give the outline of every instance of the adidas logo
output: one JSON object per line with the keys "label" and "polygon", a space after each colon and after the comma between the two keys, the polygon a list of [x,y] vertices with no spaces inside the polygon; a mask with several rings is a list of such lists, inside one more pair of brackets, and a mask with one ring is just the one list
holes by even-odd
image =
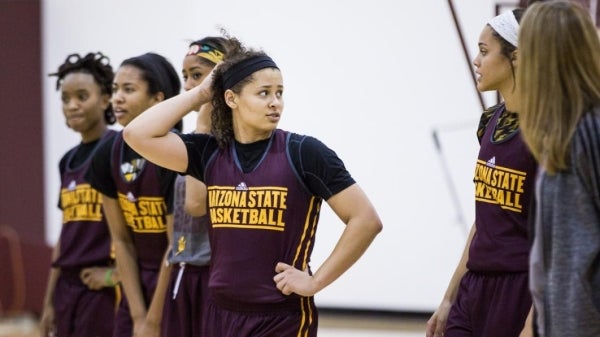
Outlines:
{"label": "adidas logo", "polygon": [[69,184],[67,188],[70,191],[74,191],[76,188],[76,184],[75,180],[72,180]]}
{"label": "adidas logo", "polygon": [[496,161],[495,156],[493,157],[487,161],[486,166],[490,167],[491,168],[495,168],[496,164]]}
{"label": "adidas logo", "polygon": [[242,182],[236,186],[235,190],[240,191],[245,191],[249,190],[246,184],[244,183],[246,182]]}
{"label": "adidas logo", "polygon": [[128,192],[127,195],[127,199],[132,202],[135,202],[136,200],[135,196],[130,192]]}

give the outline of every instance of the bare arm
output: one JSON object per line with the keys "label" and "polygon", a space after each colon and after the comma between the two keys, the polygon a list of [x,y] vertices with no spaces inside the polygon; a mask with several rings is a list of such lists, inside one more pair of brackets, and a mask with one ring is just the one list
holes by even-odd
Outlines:
{"label": "bare arm", "polygon": [[132,319],[134,323],[134,328],[145,320],[147,310],[141,288],[141,284],[137,260],[137,254],[131,237],[127,229],[127,225],[120,206],[117,199],[102,195],[103,207],[109,227],[113,243],[115,248],[116,264],[122,286],[128,302]]}
{"label": "bare arm", "polygon": [[[47,283],[46,293],[45,293],[43,310],[40,322],[40,329],[43,335],[44,336],[48,336],[50,332],[54,332],[55,328],[55,312],[53,304],[54,294],[55,289],[57,281],[60,275],[60,269],[52,267],[50,271]],[[60,253],[60,240],[59,240],[53,250],[52,261],[55,261],[58,257]]]}
{"label": "bare arm", "polygon": [[276,267],[277,274],[274,278],[278,288],[285,294],[295,293],[305,296],[312,296],[332,283],[351,267],[364,253],[382,228],[382,223],[375,209],[363,191],[358,185],[354,184],[330,198],[327,202],[332,209],[346,225],[342,235],[331,253],[312,277],[305,271],[300,271],[286,264],[279,262]]}
{"label": "bare arm", "polygon": [[519,337],[530,337],[534,336],[533,312],[534,311],[533,304],[532,306],[525,321],[523,329],[520,334]]}
{"label": "bare arm", "polygon": [[183,172],[187,169],[188,161],[186,148],[181,138],[170,132],[171,127],[184,117],[188,113],[196,107],[210,101],[211,94],[206,87],[206,79],[203,83],[186,92],[156,104],[138,116],[124,128],[123,135],[127,144],[143,157],[160,166],[179,172]]}
{"label": "bare arm", "polygon": [[473,223],[460,260],[454,272],[440,305],[436,311],[432,316],[427,323],[426,335],[427,337],[442,336],[445,329],[447,319],[450,309],[456,298],[460,282],[467,270],[467,263],[469,255],[469,249],[473,237],[476,231],[476,227]]}
{"label": "bare arm", "polygon": [[194,178],[188,175],[186,176],[185,205],[184,207],[186,212],[191,215],[196,217],[204,215],[207,213],[207,190],[206,185]]}
{"label": "bare arm", "polygon": [[168,288],[171,271],[171,266],[167,264],[168,254],[172,245],[173,229],[173,215],[167,215],[167,234],[169,243],[165,252],[162,262],[155,291],[145,320],[143,329],[139,334],[140,337],[151,336],[160,336],[160,328],[162,320],[163,309]]}
{"label": "bare arm", "polygon": [[[206,203],[207,199],[207,190],[205,185],[200,181],[188,175],[186,177],[185,200],[184,209],[189,214],[196,217],[205,215],[207,211],[207,207]],[[212,104],[204,104],[198,113],[195,132],[198,133],[210,133],[211,125],[210,115],[212,110]]]}

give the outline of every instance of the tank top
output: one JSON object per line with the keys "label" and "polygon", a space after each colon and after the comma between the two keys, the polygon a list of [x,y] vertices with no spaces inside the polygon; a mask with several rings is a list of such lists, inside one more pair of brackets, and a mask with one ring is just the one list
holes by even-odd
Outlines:
{"label": "tank top", "polygon": [[537,164],[522,139],[518,126],[511,133],[499,136],[497,131],[499,118],[506,110],[502,103],[495,110],[483,134],[474,176],[475,190],[475,213],[476,233],[470,245],[467,266],[468,270],[483,272],[519,272],[528,270],[529,241],[528,236],[528,211],[533,193]]}
{"label": "tank top", "polygon": [[[115,138],[111,153],[111,170],[117,189],[117,197],[134,244],[137,255],[139,267],[143,269],[155,270],[159,269],[168,244],[166,229],[166,223],[167,207],[165,199],[161,192],[161,186],[157,166],[141,157],[133,159],[129,162],[123,162],[125,144],[121,132]],[[116,163],[121,163],[117,167]]]}
{"label": "tank top", "polygon": [[297,174],[291,161],[288,149],[289,132],[276,129],[264,154],[254,169],[247,173],[243,173],[234,145],[217,151],[206,165],[205,180],[208,191],[208,208],[211,221],[211,247],[213,251],[209,284],[212,295],[220,305],[229,306],[233,303],[239,309],[264,304],[274,308],[298,304],[299,296],[295,294],[285,296],[277,289],[273,280],[276,263],[283,262],[305,271],[309,265],[322,199],[309,192]]}
{"label": "tank top", "polygon": [[80,145],[70,150],[66,157],[65,169],[61,177],[60,206],[63,216],[62,221],[63,223],[59,240],[60,244],[60,253],[58,257],[53,263],[53,267],[68,268],[81,268],[96,265],[108,265],[111,260],[111,239],[108,227],[102,208],[102,198],[101,193],[91,187],[84,177],[98,148],[107,140],[115,136],[116,132],[112,130],[107,130],[96,144],[83,163],[73,168],[70,164],[75,156]]}

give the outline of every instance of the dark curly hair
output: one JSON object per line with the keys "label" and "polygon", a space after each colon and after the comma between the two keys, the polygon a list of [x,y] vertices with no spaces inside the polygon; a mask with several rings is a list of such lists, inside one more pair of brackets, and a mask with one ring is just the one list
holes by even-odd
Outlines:
{"label": "dark curly hair", "polygon": [[[82,57],[78,53],[70,54],[65,60],[63,64],[59,66],[57,72],[48,75],[58,77],[56,81],[56,90],[59,90],[65,77],[71,73],[87,73],[93,76],[96,83],[100,86],[102,94],[106,94],[110,96],[112,93],[112,84],[114,77],[114,72],[108,57],[99,52],[94,53],[89,53]],[[108,124],[113,124],[117,121],[113,111],[112,104],[109,104],[104,113],[105,119]]]}
{"label": "dark curly hair", "polygon": [[[218,142],[219,146],[223,148],[232,143],[234,138],[232,111],[230,107],[226,104],[224,96],[225,90],[223,83],[223,75],[228,69],[242,61],[252,57],[267,55],[263,51],[246,48],[240,41],[232,37],[228,37],[228,42],[229,48],[224,60],[214,71],[212,84],[213,96],[212,101],[213,109],[211,115],[211,123],[212,121],[211,131]],[[241,93],[242,88],[254,79],[252,74],[237,83],[230,89],[237,94]]]}

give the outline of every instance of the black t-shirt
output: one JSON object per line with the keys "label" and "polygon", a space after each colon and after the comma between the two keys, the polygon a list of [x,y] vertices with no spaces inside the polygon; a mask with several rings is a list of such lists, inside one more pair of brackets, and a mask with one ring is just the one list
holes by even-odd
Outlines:
{"label": "black t-shirt", "polygon": [[[100,140],[99,139],[86,143],[82,143],[69,151],[62,157],[59,163],[59,169],[61,176],[67,168],[75,168],[81,165],[90,155]],[[72,152],[72,151],[76,151],[70,163],[66,163]]]}
{"label": "black t-shirt", "polygon": [[[112,158],[112,148],[116,137],[113,137],[110,141],[104,142],[98,149],[96,154],[93,158],[91,166],[85,177],[90,183],[94,189],[107,196],[113,198],[117,199],[117,187],[113,177],[111,160]],[[167,207],[167,213],[172,215],[173,205],[173,193],[174,181],[176,176],[176,172],[158,166],[158,179],[160,183],[161,194],[164,196]],[[136,159],[144,159],[125,143],[122,162],[117,164],[120,166],[123,163],[131,162]]]}
{"label": "black t-shirt", "polygon": [[[300,177],[311,193],[325,200],[355,183],[350,174],[346,169],[343,162],[336,153],[316,138],[297,134],[291,133],[288,148],[293,165]],[[185,172],[196,177],[204,177],[204,170],[209,159],[218,148],[215,137],[207,134],[192,134],[186,135],[180,134],[190,155],[189,161],[199,161],[198,165],[188,165],[192,167],[199,167],[201,172]],[[270,139],[247,144],[235,143],[236,153],[244,172],[249,172],[258,164],[269,143]],[[203,148],[196,148],[193,144],[204,144]]]}
{"label": "black t-shirt", "polygon": [[[87,160],[94,150],[100,139],[98,139],[88,143],[82,143],[79,145],[66,152],[60,160],[59,163],[59,169],[60,177],[62,177],[67,169],[67,164],[69,169],[77,168]],[[58,204],[59,210],[61,207],[60,194],[58,200]],[[68,161],[74,150],[75,152],[70,162]]]}

